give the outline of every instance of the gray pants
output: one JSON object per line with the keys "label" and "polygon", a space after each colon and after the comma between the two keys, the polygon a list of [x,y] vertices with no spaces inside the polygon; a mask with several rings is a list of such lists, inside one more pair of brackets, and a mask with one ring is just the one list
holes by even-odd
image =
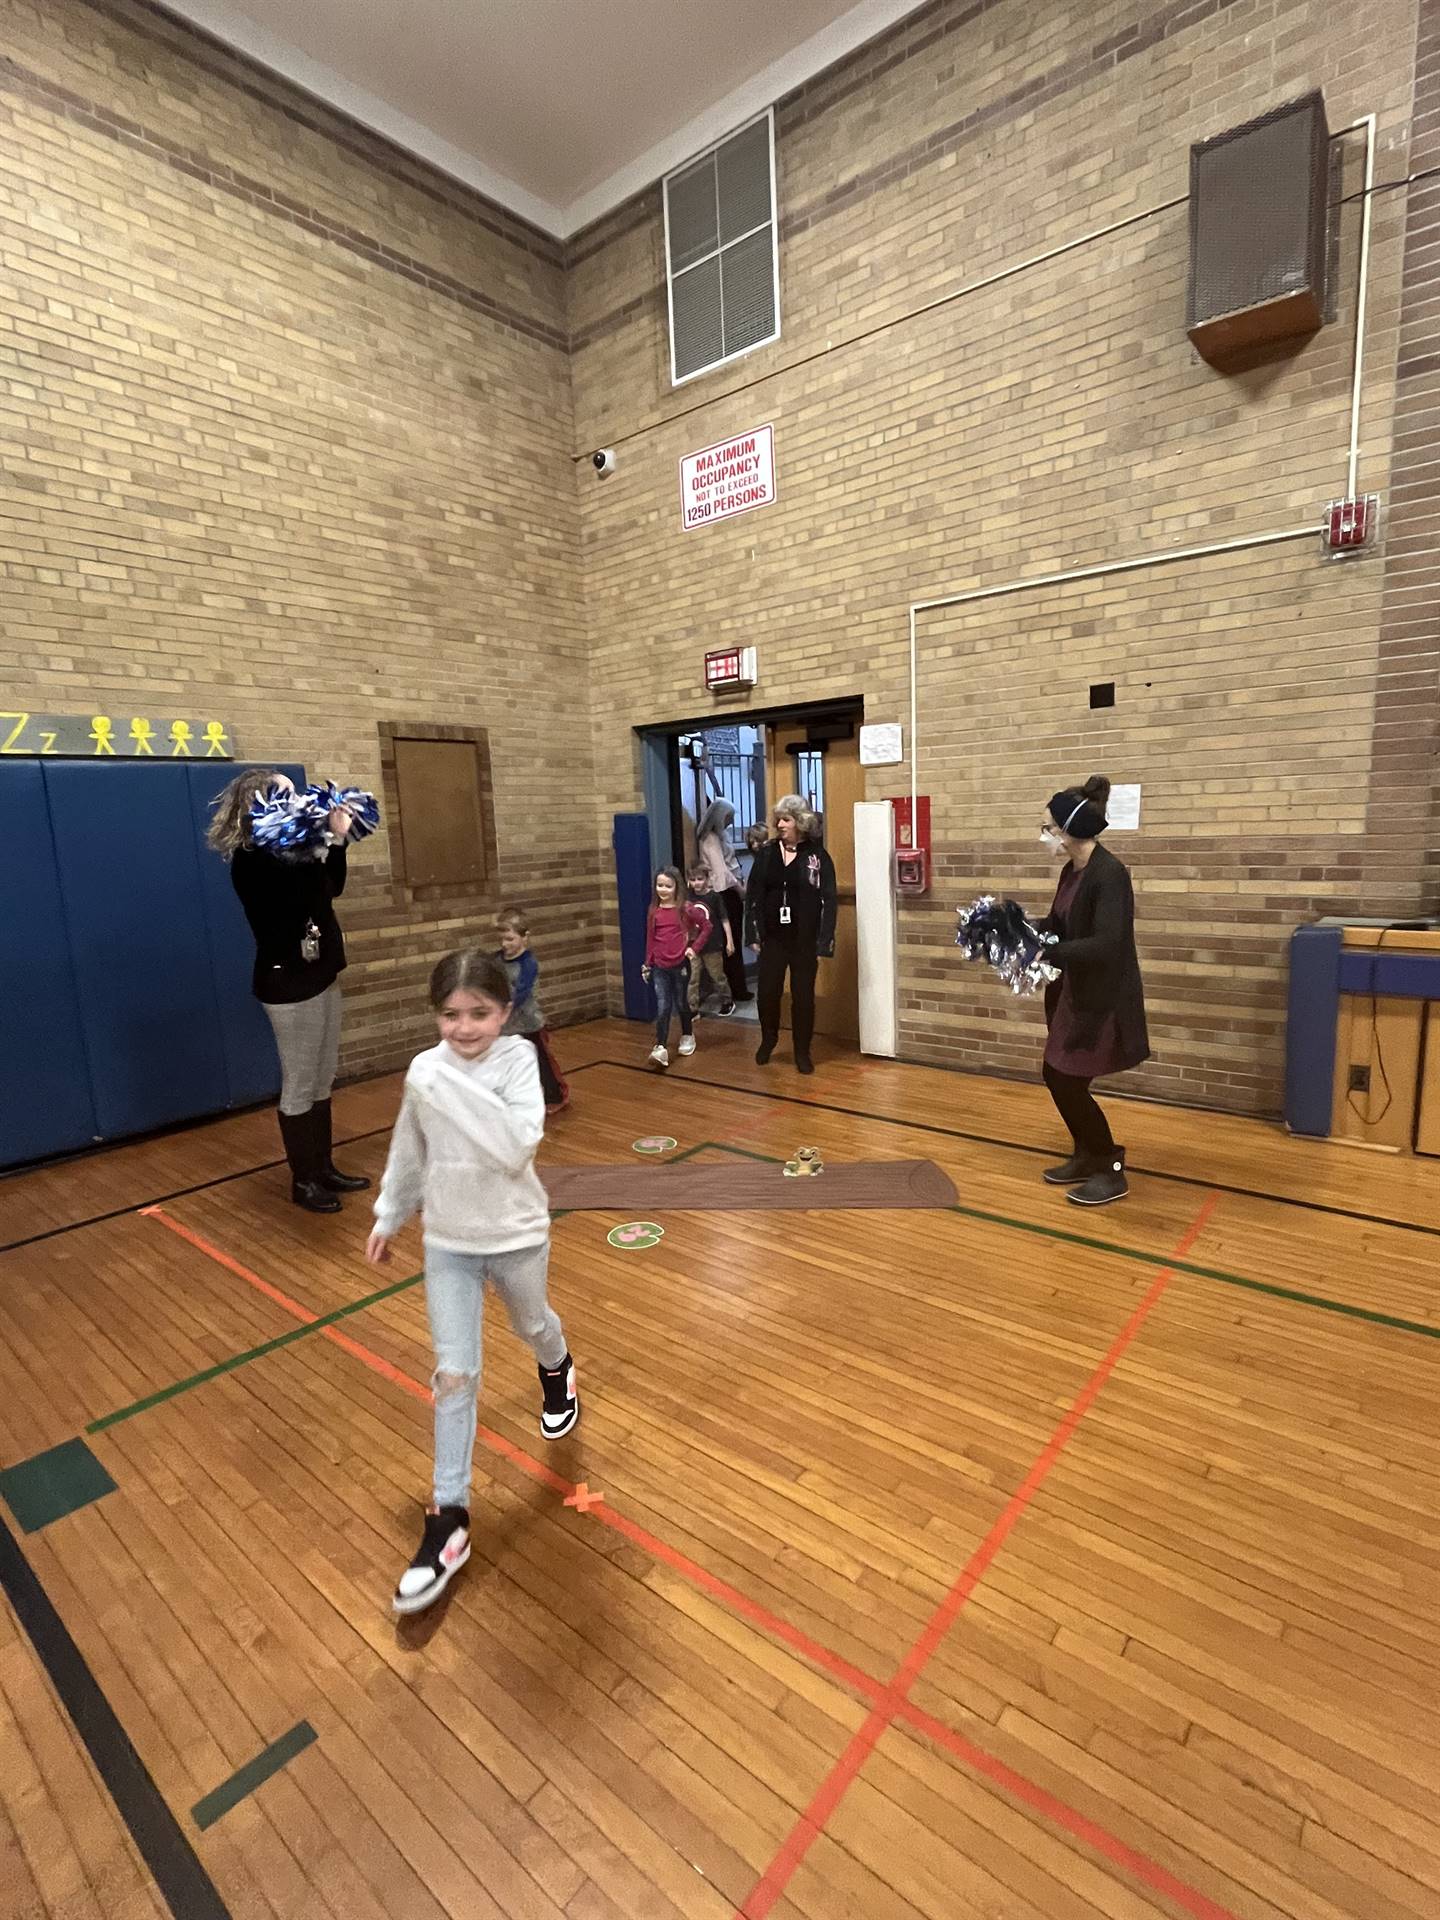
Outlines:
{"label": "gray pants", "polygon": [[554,1370],[567,1354],[566,1337],[547,1297],[549,1240],[538,1245],[490,1255],[459,1253],[425,1245],[425,1290],[436,1363],[433,1376],[435,1455],[435,1506],[469,1507],[481,1366],[484,1292],[487,1278],[506,1306],[514,1332],[530,1346],[539,1364]]}
{"label": "gray pants", "polygon": [[320,994],[302,1002],[265,1006],[275,1037],[283,1074],[279,1106],[282,1114],[294,1116],[306,1113],[317,1103],[330,1099],[338,1063],[342,1000],[339,984],[333,984]]}

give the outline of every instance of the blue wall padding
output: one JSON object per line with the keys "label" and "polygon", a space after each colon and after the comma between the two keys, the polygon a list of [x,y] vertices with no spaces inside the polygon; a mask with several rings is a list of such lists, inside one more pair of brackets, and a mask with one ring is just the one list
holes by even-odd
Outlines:
{"label": "blue wall padding", "polygon": [[1339,970],[1339,992],[1367,996],[1373,995],[1431,1000],[1440,998],[1440,954],[1391,952],[1375,949],[1346,949],[1341,954]]}
{"label": "blue wall padding", "polygon": [[[204,762],[186,767],[200,866],[200,896],[210,965],[214,980],[229,1107],[257,1104],[277,1096],[280,1083],[279,1064],[270,1023],[251,990],[254,944],[224,861],[205,847],[204,838],[209,825],[211,805],[217,793],[241,770],[238,766]],[[304,767],[286,764],[280,767],[299,787],[305,784]]]}
{"label": "blue wall padding", "polygon": [[0,1009],[0,1166],[70,1151],[91,1143],[98,1130],[70,960],[70,946],[40,761],[18,759],[0,764]]}
{"label": "blue wall padding", "polygon": [[1341,972],[1342,929],[1304,926],[1291,937],[1286,1049],[1285,1121],[1292,1132],[1319,1137],[1330,1136],[1337,1019]]}
{"label": "blue wall padding", "polygon": [[649,819],[645,814],[616,814],[613,818],[613,843],[618,893],[625,1017],[640,1020],[654,1017],[653,990],[641,980],[640,971],[644,961],[647,916],[653,889]]}
{"label": "blue wall padding", "polygon": [[225,1108],[228,1096],[216,990],[202,905],[200,857],[186,766],[42,762],[46,786],[99,1133],[108,1139]]}

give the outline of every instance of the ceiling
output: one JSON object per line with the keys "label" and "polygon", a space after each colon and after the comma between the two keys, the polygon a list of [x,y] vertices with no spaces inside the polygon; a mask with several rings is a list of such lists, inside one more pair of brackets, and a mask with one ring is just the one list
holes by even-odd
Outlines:
{"label": "ceiling", "polygon": [[566,237],[916,8],[920,0],[566,0],[246,0],[166,0],[167,7],[553,234]]}

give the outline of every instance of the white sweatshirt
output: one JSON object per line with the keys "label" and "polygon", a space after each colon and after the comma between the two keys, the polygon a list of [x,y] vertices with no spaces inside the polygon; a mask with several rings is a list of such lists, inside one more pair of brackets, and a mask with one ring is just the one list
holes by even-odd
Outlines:
{"label": "white sweatshirt", "polygon": [[544,1106],[534,1044],[521,1037],[501,1037],[480,1060],[465,1062],[445,1041],[415,1057],[410,1067],[375,1210],[376,1228],[389,1239],[421,1208],[425,1240],[443,1250],[471,1253],[500,1253],[543,1243],[549,1236],[548,1198],[532,1164],[543,1134]]}

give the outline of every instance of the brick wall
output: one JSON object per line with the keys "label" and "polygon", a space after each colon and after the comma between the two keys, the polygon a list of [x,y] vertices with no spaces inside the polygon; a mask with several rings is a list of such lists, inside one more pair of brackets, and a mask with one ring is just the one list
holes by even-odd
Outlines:
{"label": "brick wall", "polygon": [[[860,693],[871,719],[907,718],[908,603],[1132,555],[1311,525],[1345,479],[1363,142],[1341,140],[1337,319],[1312,341],[1223,376],[1197,360],[1184,337],[1188,145],[1319,84],[1334,128],[1376,110],[1381,181],[1407,172],[1416,28],[1415,0],[1371,0],[1339,13],[1293,0],[1108,1],[1102,6],[942,0],[780,105],[777,118],[784,336],[774,346],[676,391],[667,386],[659,199],[646,195],[571,246],[570,295],[577,444],[621,444],[618,474],[580,493],[598,780],[606,807],[636,801],[629,727],[695,713],[701,650],[739,637],[760,647],[759,704]],[[1415,909],[1425,895],[1423,807],[1396,788],[1401,736],[1411,790],[1435,719],[1433,660],[1415,664],[1400,629],[1381,641],[1394,592],[1383,557],[1325,563],[1317,538],[996,599],[921,617],[920,789],[933,795],[938,880],[931,898],[902,910],[901,1050],[907,1057],[1033,1073],[1038,1057],[1038,1012],[954,963],[952,906],[993,884],[1043,904],[1053,883],[1035,836],[1045,796],[1094,770],[1144,785],[1143,831],[1118,843],[1135,868],[1157,1059],[1131,1082],[1158,1094],[1259,1111],[1278,1106],[1288,930],[1319,911]],[[1376,195],[1360,481],[1388,495],[1406,195]],[[675,462],[683,452],[774,420],[780,500],[766,511],[694,532],[677,531]],[[1024,261],[1123,221],[1123,228],[1018,272]],[[871,798],[908,789],[904,768],[871,776]],[[1112,679],[1117,705],[1092,712],[1088,684]],[[1409,382],[1433,393],[1433,367]]]}
{"label": "brick wall", "polygon": [[562,1019],[599,1010],[604,996],[596,954],[600,853],[587,799],[591,778],[562,267],[558,246],[144,5],[0,3],[0,527],[0,680],[7,706],[88,713],[129,706],[222,714],[250,758],[293,758],[380,790],[380,722],[453,723],[487,728],[495,777],[500,875],[489,891],[420,900],[391,880],[388,841],[371,841],[354,856],[344,918],[351,951],[344,1067],[352,1073],[404,1059],[427,1029],[421,982],[438,951],[490,931],[496,904],[514,899],[532,908],[549,1009]]}
{"label": "brick wall", "polygon": [[[0,523],[0,673],[21,704],[87,713],[143,695],[154,710],[217,709],[247,750],[379,783],[382,723],[481,725],[490,731],[501,875],[475,899],[418,899],[393,881],[383,839],[358,856],[346,916],[354,957],[345,1067],[392,1065],[425,1030],[417,989],[433,953],[483,927],[500,896],[530,904],[558,1017],[618,1006],[607,819],[641,802],[635,727],[697,712],[700,652],[732,638],[760,647],[762,703],[859,694],[876,720],[906,716],[908,603],[1111,559],[1308,524],[1344,483],[1359,214],[1360,141],[1340,140],[1337,319],[1313,341],[1224,376],[1199,363],[1183,337],[1188,145],[1316,84],[1335,127],[1375,110],[1382,183],[1440,161],[1440,0],[1364,0],[1344,11],[1293,0],[937,0],[778,107],[783,339],[727,370],[669,388],[659,193],[643,194],[564,248],[140,0],[0,0]],[[921,619],[921,788],[934,798],[937,888],[902,914],[902,1050],[910,1057],[1027,1073],[1037,1060],[1036,1014],[953,962],[951,907],[988,884],[1042,901],[1050,880],[1034,835],[1043,797],[1094,769],[1144,784],[1144,829],[1131,840],[1158,1057],[1135,1082],[1165,1095],[1260,1111],[1278,1104],[1287,931],[1316,912],[1433,906],[1437,857],[1434,404],[1440,367],[1431,279],[1436,182],[1376,196],[1360,480],[1387,497],[1384,553],[1331,566],[1307,540],[988,600]],[[685,535],[676,524],[679,455],[774,420],[781,495],[773,509]],[[620,470],[601,485],[573,456],[618,444]],[[871,798],[903,790],[903,768],[871,776]],[[1114,709],[1088,708],[1092,680],[1116,681]]]}

